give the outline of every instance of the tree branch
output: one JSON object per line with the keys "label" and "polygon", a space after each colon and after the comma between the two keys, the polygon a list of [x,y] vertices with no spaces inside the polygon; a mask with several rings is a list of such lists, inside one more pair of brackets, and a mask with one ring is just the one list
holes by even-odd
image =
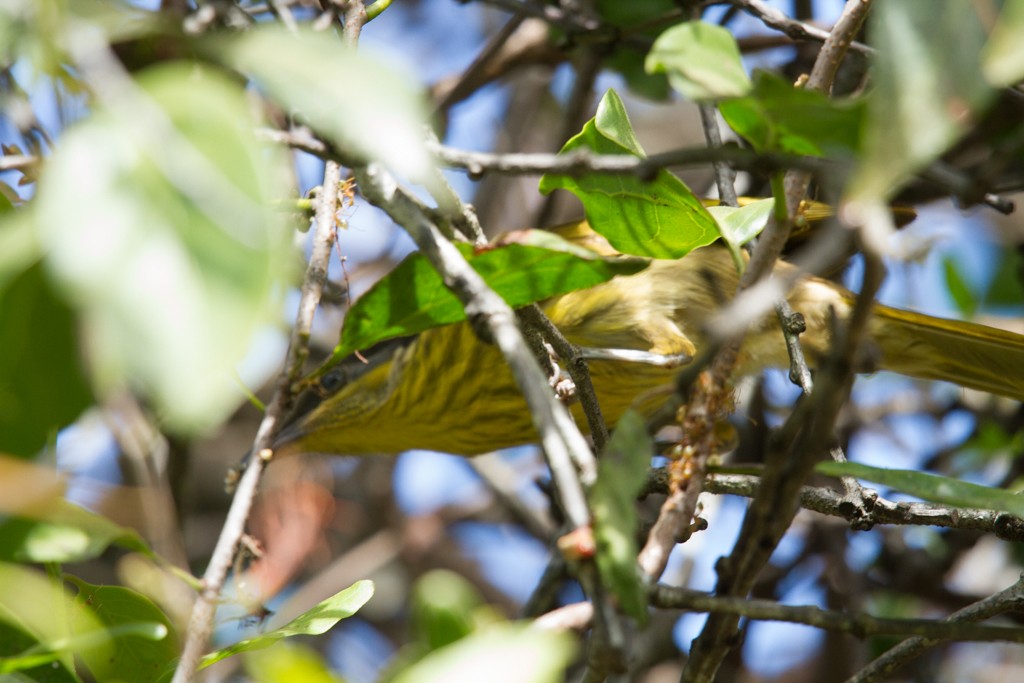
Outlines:
{"label": "tree branch", "polygon": [[[654,607],[721,614],[727,614],[750,619],[802,624],[826,630],[847,633],[861,639],[883,635],[910,635],[927,637],[932,645],[939,640],[978,641],[1002,641],[1024,643],[1024,627],[974,626],[948,620],[908,619],[876,617],[862,613],[851,613],[808,606],[790,606],[768,600],[715,596],[702,592],[658,583],[650,589],[650,602]],[[1022,601],[1019,591],[1013,596],[1014,606]],[[1004,605],[1001,611],[1009,610],[1011,605]]]}
{"label": "tree branch", "polygon": [[[916,637],[903,642],[889,650],[848,680],[847,683],[869,683],[885,677],[940,642],[934,638],[924,637]],[[1024,578],[1010,587],[958,611],[943,620],[947,624],[960,626],[967,623],[980,621],[1024,606]],[[957,635],[957,640],[968,640],[969,638]]]}

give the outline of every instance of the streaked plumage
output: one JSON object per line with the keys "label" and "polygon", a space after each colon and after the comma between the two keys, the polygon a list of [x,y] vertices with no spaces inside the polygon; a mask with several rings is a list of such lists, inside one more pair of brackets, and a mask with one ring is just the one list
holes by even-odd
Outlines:
{"label": "streaked plumage", "polygon": [[[346,454],[391,453],[417,448],[472,455],[537,440],[527,408],[498,349],[479,340],[466,322],[424,332],[408,345],[392,352],[384,363],[329,392],[315,408],[284,431],[276,447],[281,452],[304,451]],[[676,261],[654,261],[645,271],[547,301],[543,309],[570,341],[585,347],[641,350],[661,354],[696,354],[704,342],[703,324],[737,288],[738,277],[726,249],[712,244]],[[1024,337],[1009,332],[877,306],[868,332],[880,351],[880,368],[929,379],[940,379],[1024,401]],[[657,406],[656,396],[664,395],[676,371],[643,364],[592,360],[589,367],[605,418],[612,425],[630,405]],[[800,340],[811,363],[822,357],[829,344],[829,319],[832,311],[844,318],[854,300],[849,292],[826,280],[807,278],[798,283],[788,297],[793,309],[805,315],[807,330]],[[787,367],[789,361],[782,334],[773,315],[751,329],[741,350],[737,371],[746,375],[767,367]],[[561,228],[560,235],[604,254],[611,248],[583,222]],[[586,426],[577,405],[577,423]],[[778,272],[793,268],[780,262]]]}

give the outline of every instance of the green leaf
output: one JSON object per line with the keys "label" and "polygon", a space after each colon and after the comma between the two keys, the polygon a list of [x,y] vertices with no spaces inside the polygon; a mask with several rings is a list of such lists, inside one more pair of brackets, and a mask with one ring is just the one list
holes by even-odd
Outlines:
{"label": "green leaf", "polygon": [[912,174],[948,149],[961,135],[972,127],[978,116],[994,98],[994,92],[981,75],[981,50],[987,38],[979,4],[959,2],[936,3],[931,0],[903,0],[882,3],[870,14],[869,34],[877,50],[864,137],[863,155],[848,190],[849,199],[859,202],[871,200],[884,201],[891,197]]}
{"label": "green leaf", "polygon": [[649,73],[666,73],[673,88],[692,101],[715,100],[728,97],[739,97],[747,94],[751,87],[751,82],[744,67],[736,40],[728,30],[719,26],[700,21],[693,21],[676,25],[668,29],[659,36],[646,58],[645,67]]}
{"label": "green leaf", "polygon": [[982,52],[982,71],[989,84],[996,88],[1012,86],[1024,78],[1024,26],[1024,0],[1005,0],[999,17]]}
{"label": "green leaf", "polygon": [[818,92],[795,87],[788,82],[768,72],[760,71],[755,73],[751,95],[721,102],[718,107],[724,119],[737,133],[745,138],[759,151],[774,151],[813,156],[848,156],[859,148],[861,126],[864,114],[863,102],[855,100],[833,100]]}
{"label": "green leaf", "polygon": [[247,677],[258,683],[344,683],[343,679],[333,674],[324,658],[314,648],[293,642],[285,641],[277,644],[273,649],[249,652],[243,657]]}
{"label": "green leaf", "polygon": [[[510,306],[519,307],[554,296],[600,284],[617,275],[635,273],[647,266],[644,260],[602,257],[543,231],[529,231],[523,239],[529,242],[504,245],[473,255],[470,245],[457,245],[473,267]],[[340,344],[334,356],[341,359],[356,350],[368,348],[378,341],[419,332],[434,327],[464,320],[465,312],[459,300],[444,285],[440,276],[422,254],[414,252],[356,301],[346,317]]]}
{"label": "green leaf", "polygon": [[[680,258],[694,249],[711,243],[719,236],[716,224],[701,202],[684,183],[667,171],[661,169],[652,181],[646,183],[633,175],[585,175],[577,178],[561,175],[547,174],[540,180],[540,191],[546,194],[556,189],[566,189],[577,195],[583,203],[590,226],[606,238],[610,244],[622,253],[661,258]],[[643,157],[643,152],[632,128],[622,102],[613,90],[609,90],[599,104],[596,116],[584,126],[583,131],[569,140],[563,148],[562,153],[586,148],[598,154],[629,154]]]}
{"label": "green leaf", "polygon": [[10,561],[44,563],[50,562],[59,563],[79,562],[96,558],[112,544],[153,557],[153,553],[135,531],[118,525],[103,517],[58,497],[43,506],[37,505],[31,510],[8,518],[0,522],[0,561]]}
{"label": "green leaf", "polygon": [[40,265],[34,265],[0,288],[0,452],[25,457],[33,457],[55,438],[57,430],[70,424],[93,402],[81,365],[81,346],[72,310],[53,290]]}
{"label": "green leaf", "polygon": [[[18,672],[24,680],[39,683],[73,683],[80,681],[73,669],[60,660],[59,654],[50,651],[42,652],[34,656],[35,661],[30,660],[26,652],[37,652],[40,645],[39,640],[14,624],[6,621],[0,615],[0,680],[8,680],[4,676]],[[16,682],[18,678],[11,676],[10,680]]]}
{"label": "green leaf", "polygon": [[828,476],[849,476],[881,484],[928,501],[959,507],[988,509],[1006,512],[1019,516],[1024,515],[1024,496],[1006,490],[993,488],[913,470],[884,469],[850,462],[822,462],[815,467],[818,472]]}
{"label": "green leaf", "polygon": [[112,667],[118,679],[134,681],[156,681],[160,679],[168,662],[179,656],[179,640],[169,619],[154,603],[140,593],[121,586],[103,586],[91,584],[71,575],[67,580],[78,588],[77,603],[92,613],[104,627],[103,636],[112,640],[112,650],[102,653],[103,661],[96,661],[88,649],[81,657],[92,671],[102,667]]}
{"label": "green leaf", "polygon": [[723,238],[734,251],[738,249],[759,235],[766,226],[771,217],[774,206],[774,198],[768,198],[749,203],[741,207],[732,207],[721,205],[708,207],[708,211],[716,220]]}
{"label": "green leaf", "polygon": [[674,0],[631,0],[631,2],[622,2],[622,0],[594,0],[593,8],[597,15],[604,23],[620,28],[631,28],[639,24],[652,22],[677,9],[678,3]]}
{"label": "green leaf", "polygon": [[233,655],[243,652],[269,647],[281,639],[298,635],[319,635],[326,632],[339,621],[355,614],[373,595],[374,587],[372,582],[364,580],[358,582],[320,603],[282,627],[256,637],[244,640],[232,645],[212,652],[203,657],[200,668],[204,668]]}
{"label": "green leaf", "polygon": [[[97,665],[89,670],[93,680],[111,680],[120,679],[105,662],[113,648],[109,638],[105,636],[105,629],[94,613],[75,601],[65,590],[62,582],[22,566],[0,562],[0,621],[28,635],[31,643],[8,658],[0,659],[0,674],[27,666],[35,666],[34,661],[52,661],[55,668],[63,667],[70,672],[75,671],[74,657],[96,659]],[[0,651],[8,651],[0,646]]]}
{"label": "green leaf", "polygon": [[631,93],[658,102],[662,102],[668,99],[672,91],[666,75],[659,73],[655,74],[649,73],[645,70],[645,57],[643,53],[629,47],[621,47],[616,49],[604,60],[603,64],[607,69],[618,72],[625,81]]}
{"label": "green leaf", "polygon": [[368,161],[380,161],[417,182],[429,182],[433,165],[424,145],[423,127],[428,119],[426,104],[411,80],[383,65],[382,61],[344,47],[332,32],[303,31],[295,35],[278,26],[262,26],[250,30],[226,43],[222,53],[227,62],[244,73],[250,74],[290,112],[295,112],[344,151],[361,156]]}
{"label": "green leaf", "polygon": [[248,351],[254,332],[278,316],[284,289],[292,275],[294,254],[284,215],[270,208],[270,200],[286,192],[283,156],[255,139],[255,124],[241,84],[215,72],[179,63],[150,69],[138,76],[136,97],[120,100],[114,109],[101,112],[67,132],[40,179],[34,222],[46,252],[45,264],[79,313],[95,385],[103,393],[131,387],[150,399],[169,429],[186,434],[204,431],[221,422],[244,398],[236,385],[235,368]]}
{"label": "green leaf", "polygon": [[493,626],[430,654],[393,678],[391,683],[449,683],[453,681],[486,681],[490,683],[555,683],[564,679],[564,673],[573,656],[574,646],[571,636],[563,632],[542,631],[525,626],[508,624]]}
{"label": "green leaf", "polygon": [[41,258],[41,250],[34,224],[28,218],[28,211],[14,211],[9,199],[0,191],[0,292],[7,288],[10,282],[25,271]]}
{"label": "green leaf", "polygon": [[636,510],[636,497],[645,483],[653,446],[642,417],[630,409],[620,420],[599,463],[598,479],[589,494],[593,515],[594,535],[597,546],[596,561],[603,582],[618,599],[624,611],[642,623],[647,619],[646,594],[636,560],[638,552],[636,540],[638,521]]}
{"label": "green leaf", "polygon": [[471,634],[477,627],[477,615],[483,603],[480,595],[470,583],[456,573],[446,570],[434,570],[422,576],[414,586],[411,603],[411,617],[416,641],[423,644],[428,651],[435,650],[453,643]]}
{"label": "green leaf", "polygon": [[966,317],[971,318],[977,310],[978,302],[972,290],[963,277],[953,258],[946,256],[943,260],[943,266],[947,289],[958,309]]}

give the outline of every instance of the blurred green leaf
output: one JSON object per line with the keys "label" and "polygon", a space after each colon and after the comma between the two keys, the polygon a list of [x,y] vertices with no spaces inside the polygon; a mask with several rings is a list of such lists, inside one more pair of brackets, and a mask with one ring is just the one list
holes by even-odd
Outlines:
{"label": "blurred green leaf", "polygon": [[881,484],[928,501],[958,507],[988,509],[1011,513],[1019,516],[1024,515],[1024,497],[1013,492],[984,486],[914,470],[884,469],[851,462],[821,462],[815,468],[821,474],[834,477],[849,476]]}
{"label": "blurred green leaf", "polygon": [[[474,254],[471,245],[457,245],[473,267],[510,306],[517,307],[604,282],[617,275],[635,273],[647,266],[644,260],[601,257],[545,231],[528,231],[520,234],[524,243],[506,244]],[[461,303],[444,285],[440,276],[423,255],[417,252],[410,255],[355,302],[345,319],[340,345],[334,354],[335,358],[343,358],[358,349],[365,349],[382,340],[415,333],[434,327],[464,320],[465,312]]]}
{"label": "blurred green leaf", "polygon": [[425,102],[410,78],[406,78],[364,53],[346,49],[331,32],[303,32],[297,36],[278,26],[261,26],[250,30],[226,43],[222,54],[232,66],[252,76],[290,112],[295,112],[344,151],[361,156],[368,161],[380,161],[417,182],[430,183],[433,165],[424,145],[423,127],[428,120]]}
{"label": "blurred green leaf", "polygon": [[195,65],[176,64],[148,70],[138,76],[139,89],[112,110],[99,113],[67,132],[41,177],[35,208],[36,225],[47,253],[45,262],[80,315],[97,388],[105,392],[131,387],[148,396],[169,428],[182,433],[200,432],[222,421],[244,399],[234,380],[234,368],[247,352],[254,332],[276,316],[295,262],[284,215],[269,208],[270,200],[284,193],[283,156],[255,140],[255,123],[240,83]]}
{"label": "blurred green leaf", "polygon": [[153,553],[135,531],[118,525],[104,517],[59,498],[23,514],[9,517],[0,522],[0,561],[10,561],[44,563],[51,562],[61,563],[78,562],[96,558],[112,544],[152,557]]}
{"label": "blurred green leaf", "polygon": [[87,609],[102,623],[113,646],[112,651],[103,653],[103,662],[94,661],[90,650],[81,656],[90,670],[96,670],[98,666],[113,667],[117,677],[123,680],[146,682],[160,680],[168,663],[179,655],[179,644],[175,630],[166,615],[151,601],[143,595],[125,587],[94,585],[70,575],[67,580],[78,588],[77,603]]}
{"label": "blurred green leaf", "polygon": [[83,373],[80,355],[81,344],[72,310],[53,290],[40,265],[33,265],[0,288],[0,452],[25,457],[35,456],[56,436],[57,430],[71,423],[92,403],[92,396]]}
{"label": "blurred green leaf", "polygon": [[80,680],[74,670],[61,661],[58,654],[48,651],[35,656],[39,659],[34,663],[29,661],[26,652],[38,651],[40,641],[16,625],[5,620],[0,613],[0,680],[16,682],[20,680],[12,674],[16,672],[26,678],[20,679],[38,683],[74,683]]}
{"label": "blurred green leaf", "polygon": [[0,191],[0,296],[11,281],[23,273],[42,256],[36,229],[25,211],[15,211],[9,199]]}
{"label": "blurred green leaf", "polygon": [[980,112],[993,100],[994,92],[981,75],[981,50],[987,38],[979,4],[963,2],[936,3],[931,0],[903,0],[879,4],[869,17],[869,34],[873,45],[877,48],[865,130],[863,154],[847,195],[858,202],[871,200],[884,201],[893,195],[910,175],[942,153],[975,123]]}
{"label": "blurred green leaf", "polygon": [[663,32],[655,42],[645,61],[645,69],[651,73],[666,73],[673,88],[684,96],[694,101],[711,100],[747,95],[752,85],[743,65],[739,49],[735,39],[728,29],[701,21],[692,21],[676,25]]}
{"label": "blurred green leaf", "polygon": [[752,93],[745,97],[723,101],[718,105],[722,116],[735,131],[746,139],[759,151],[774,151],[813,156],[849,156],[860,147],[860,132],[864,114],[863,102],[856,100],[833,100],[821,93],[796,87],[777,76],[763,71],[757,71],[754,76]]}
{"label": "blurred green leaf", "polygon": [[[577,178],[561,175],[545,174],[540,181],[540,191],[547,194],[557,189],[566,189],[577,195],[583,203],[590,226],[606,238],[611,245],[623,253],[660,258],[680,258],[694,249],[709,244],[719,237],[717,225],[698,198],[677,178],[667,171],[661,169],[650,183],[631,175],[584,175]],[[570,139],[562,149],[562,154],[581,148],[601,154],[629,154],[643,157],[643,152],[633,130],[621,100],[613,90],[609,90],[599,104],[595,118],[585,124],[582,132]]]}
{"label": "blurred green leaf", "polygon": [[672,91],[666,75],[662,73],[649,73],[645,68],[645,55],[639,51],[625,47],[614,50],[603,62],[607,69],[618,72],[622,76],[631,92],[642,97],[659,102],[667,100]]}
{"label": "blurred green leaf", "polygon": [[[646,40],[653,41],[659,28],[664,25],[658,19],[677,11],[675,0],[633,0],[629,3],[618,0],[595,0],[592,8],[604,26],[627,30],[636,41]],[[641,47],[626,41],[614,42],[612,52],[603,57],[602,64],[605,68],[618,72],[624,79],[631,92],[653,100],[664,101],[671,91],[665,74],[648,74],[644,68],[645,56]],[[563,32],[553,28],[552,33],[556,35],[555,43],[568,38]],[[642,25],[651,27],[643,30],[636,29]]]}
{"label": "blurred green leaf", "polygon": [[636,510],[636,497],[646,481],[653,446],[643,418],[631,409],[620,420],[599,462],[598,478],[589,495],[593,516],[594,535],[597,546],[595,558],[604,585],[618,598],[623,610],[642,624],[647,620],[647,604],[646,593],[637,564],[638,550],[636,540],[638,521]]}
{"label": "blurred green leaf", "polygon": [[208,654],[202,658],[200,668],[205,668],[221,660],[239,653],[269,647],[284,638],[299,635],[319,635],[329,630],[339,621],[355,614],[373,595],[374,587],[372,582],[363,580],[325,600],[280,628],[253,638],[247,639]]}
{"label": "blurred green leaf", "polygon": [[943,267],[947,290],[963,316],[969,318],[973,316],[977,309],[978,305],[977,299],[971,288],[964,279],[954,259],[947,255],[943,260]]}
{"label": "blurred green leaf", "polygon": [[629,2],[623,2],[619,0],[594,0],[593,5],[594,10],[600,19],[607,24],[620,28],[628,28],[651,22],[670,14],[677,9],[678,4],[677,0],[633,0]]}
{"label": "blurred green leaf", "polygon": [[486,681],[490,683],[553,683],[564,680],[564,673],[573,656],[574,646],[571,636],[562,632],[542,631],[524,625],[495,625],[430,654],[392,679],[392,683],[450,683],[454,681]]}
{"label": "blurred green leaf", "polygon": [[420,577],[413,589],[411,604],[411,617],[414,634],[417,642],[422,643],[428,652],[451,644],[471,634],[477,627],[477,615],[483,603],[481,596],[471,584],[456,573],[445,570],[434,570]]}
{"label": "blurred green leaf", "polygon": [[62,582],[32,569],[17,565],[0,562],[0,622],[7,624],[29,636],[32,643],[9,658],[0,659],[0,674],[33,665],[31,658],[37,655],[43,660],[51,660],[53,667],[75,672],[74,657],[89,658],[93,663],[88,668],[93,680],[106,681],[120,679],[106,661],[113,651],[113,646],[104,626],[92,611],[79,604],[67,593]]}
{"label": "blurred green leaf", "polygon": [[989,84],[997,88],[1012,86],[1024,79],[1024,0],[1005,0],[997,22],[993,28],[988,41],[982,51],[982,71]]}
{"label": "blurred green leaf", "polygon": [[991,419],[980,419],[971,438],[958,449],[952,462],[951,470],[953,475],[980,471],[992,465],[994,461],[1011,462],[1024,448],[1024,430],[1008,431],[998,421]]}
{"label": "blurred green leaf", "polygon": [[281,641],[273,649],[248,652],[243,659],[246,672],[249,678],[260,683],[342,683],[343,679],[334,675],[321,655],[313,648],[288,641]]}

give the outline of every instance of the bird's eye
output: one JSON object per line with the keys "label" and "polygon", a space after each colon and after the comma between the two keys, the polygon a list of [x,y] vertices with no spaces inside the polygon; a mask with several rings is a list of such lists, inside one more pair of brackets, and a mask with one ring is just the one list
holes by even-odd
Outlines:
{"label": "bird's eye", "polygon": [[341,369],[336,369],[329,372],[321,378],[320,382],[321,386],[326,392],[331,393],[335,392],[343,386],[345,382],[344,374]]}

